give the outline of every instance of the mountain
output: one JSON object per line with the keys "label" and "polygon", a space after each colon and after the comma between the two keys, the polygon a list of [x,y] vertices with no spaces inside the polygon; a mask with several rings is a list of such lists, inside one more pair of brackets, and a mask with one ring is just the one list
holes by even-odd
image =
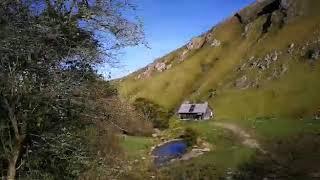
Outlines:
{"label": "mountain", "polygon": [[197,37],[192,38],[188,44],[156,60],[146,67],[135,72],[120,80],[119,85],[119,91],[122,97],[133,101],[137,98],[145,98],[159,105],[168,110],[175,110],[184,100],[195,101],[208,101],[218,119],[269,117],[311,117],[319,112],[320,102],[320,8],[320,0],[258,0],[215,26],[211,29]]}

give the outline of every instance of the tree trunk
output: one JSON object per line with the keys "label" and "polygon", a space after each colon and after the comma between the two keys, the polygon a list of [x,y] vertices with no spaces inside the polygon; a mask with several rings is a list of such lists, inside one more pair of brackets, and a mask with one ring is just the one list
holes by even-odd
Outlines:
{"label": "tree trunk", "polygon": [[25,130],[26,124],[22,122],[20,126],[20,129],[19,127],[17,119],[15,115],[15,107],[14,105],[10,105],[8,100],[5,98],[4,97],[5,107],[7,109],[9,118],[15,135],[15,143],[13,143],[14,145],[11,150],[10,156],[8,160],[8,164],[7,179],[10,180],[14,180],[16,176],[16,168],[17,162],[19,158],[20,154],[22,150],[22,145],[24,141],[26,136],[25,134]]}
{"label": "tree trunk", "polygon": [[10,180],[15,180],[16,174],[16,167],[19,156],[21,151],[21,146],[22,148],[20,141],[16,147],[15,146],[9,161],[7,175],[7,179]]}

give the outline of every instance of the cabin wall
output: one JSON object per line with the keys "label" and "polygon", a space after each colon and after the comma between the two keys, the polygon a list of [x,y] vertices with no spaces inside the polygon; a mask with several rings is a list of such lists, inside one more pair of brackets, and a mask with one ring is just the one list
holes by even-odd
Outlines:
{"label": "cabin wall", "polygon": [[207,120],[213,117],[213,113],[211,109],[209,108],[207,108],[205,115],[204,113],[204,118],[202,118]]}
{"label": "cabin wall", "polygon": [[197,120],[203,119],[203,115],[199,115],[195,113],[196,114],[191,113],[187,114],[181,114],[183,113],[179,114],[180,119],[184,119]]}

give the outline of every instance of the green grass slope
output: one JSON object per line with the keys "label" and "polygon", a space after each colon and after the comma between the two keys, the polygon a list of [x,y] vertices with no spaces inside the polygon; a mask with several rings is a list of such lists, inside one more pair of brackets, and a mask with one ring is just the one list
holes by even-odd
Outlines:
{"label": "green grass slope", "polygon": [[[119,84],[119,91],[122,97],[132,101],[139,97],[147,98],[169,110],[175,110],[183,100],[201,101],[208,101],[213,108],[218,119],[250,118],[271,116],[280,117],[301,117],[312,116],[317,110],[320,105],[320,59],[308,57],[310,53],[320,48],[320,12],[318,11],[320,4],[319,0],[290,0],[295,4],[287,12],[285,19],[281,14],[282,10],[276,10],[271,14],[264,14],[257,17],[245,24],[234,16],[221,23],[205,34],[201,35],[202,38],[207,38],[209,34],[221,42],[220,46],[216,47],[207,42],[199,49],[190,50],[182,62],[181,55],[186,48],[185,46],[156,61],[170,64],[171,68],[161,72],[153,71],[149,77],[138,78],[138,74],[144,70],[136,72],[121,80]],[[276,60],[262,68],[256,65],[251,65],[257,62],[266,63],[265,59],[276,52]],[[268,20],[272,21],[264,34],[264,27],[268,25]],[[243,76],[242,85],[237,85]]]}

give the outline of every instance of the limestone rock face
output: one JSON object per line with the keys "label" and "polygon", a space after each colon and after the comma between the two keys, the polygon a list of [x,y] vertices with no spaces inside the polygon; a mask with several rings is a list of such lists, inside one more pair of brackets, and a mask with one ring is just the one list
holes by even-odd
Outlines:
{"label": "limestone rock face", "polygon": [[281,0],[281,8],[286,11],[286,21],[290,21],[293,17],[297,16],[300,13],[297,7],[297,1],[291,0]]}
{"label": "limestone rock face", "polygon": [[[235,14],[235,17],[237,17],[241,23],[246,24],[244,25],[248,24],[253,21],[257,18],[262,15],[269,14],[269,15],[275,13],[284,13],[280,16],[277,16],[281,19],[287,22],[288,21],[299,14],[297,6],[297,0],[257,0],[257,1],[248,7],[242,10]],[[276,21],[280,21],[281,20],[275,18],[276,16],[275,17],[272,18],[276,20]]]}
{"label": "limestone rock face", "polygon": [[255,19],[256,19],[258,15],[263,9],[265,7],[269,4],[270,4],[276,0],[258,0],[250,6],[242,10],[235,15],[239,20],[241,23],[246,24],[250,23],[251,22]]}
{"label": "limestone rock face", "polygon": [[156,63],[155,68],[157,71],[162,72],[166,69],[166,64],[162,62],[158,62],[160,63]]}
{"label": "limestone rock face", "polygon": [[205,38],[201,37],[196,37],[194,38],[188,43],[187,48],[188,49],[190,50],[197,49],[201,48],[204,44],[205,42]]}

